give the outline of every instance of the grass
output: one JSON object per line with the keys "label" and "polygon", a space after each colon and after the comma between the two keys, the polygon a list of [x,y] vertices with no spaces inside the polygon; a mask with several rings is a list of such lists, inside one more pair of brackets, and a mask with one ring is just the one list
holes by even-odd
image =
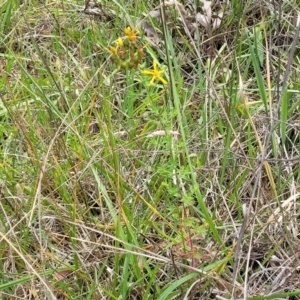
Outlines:
{"label": "grass", "polygon": [[[299,9],[298,1],[274,2],[268,6],[256,1],[232,1],[226,6],[218,2],[185,5],[151,1],[85,1],[41,1],[28,0],[21,3],[17,1],[3,1],[0,5],[0,68],[1,72],[0,129],[1,144],[0,151],[0,291],[2,299],[291,299],[298,299],[300,294],[299,266],[299,77],[299,54],[297,21]],[[133,68],[120,51],[136,55]],[[130,43],[128,27],[139,32],[135,40]],[[206,21],[211,11],[213,19]]]}

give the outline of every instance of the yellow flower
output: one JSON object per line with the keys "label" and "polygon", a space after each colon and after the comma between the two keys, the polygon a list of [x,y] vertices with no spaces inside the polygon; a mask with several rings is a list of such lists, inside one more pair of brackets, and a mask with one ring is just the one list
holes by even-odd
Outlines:
{"label": "yellow flower", "polygon": [[118,47],[122,47],[123,46],[123,42],[122,38],[119,37],[116,43],[116,44]]}
{"label": "yellow flower", "polygon": [[149,84],[150,85],[152,85],[156,79],[160,81],[164,84],[167,84],[167,82],[162,76],[165,71],[166,70],[160,70],[157,68],[157,64],[156,60],[153,60],[153,69],[149,69],[145,70],[142,71],[142,74],[152,76],[152,78]]}
{"label": "yellow flower", "polygon": [[137,38],[138,32],[136,30],[132,30],[132,28],[130,27],[128,27],[124,29],[124,32],[127,38],[130,42],[135,43]]}

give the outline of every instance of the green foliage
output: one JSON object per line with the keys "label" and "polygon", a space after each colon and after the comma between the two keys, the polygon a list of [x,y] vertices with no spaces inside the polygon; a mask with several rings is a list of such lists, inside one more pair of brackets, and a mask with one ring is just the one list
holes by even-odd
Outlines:
{"label": "green foliage", "polygon": [[[299,59],[297,50],[294,59],[289,60],[290,50],[283,42],[280,30],[272,25],[279,23],[287,31],[286,38],[290,37],[292,8],[286,2],[281,8],[281,18],[278,22],[279,9],[271,13],[253,2],[235,1],[220,7],[208,1],[196,1],[190,8],[179,3],[156,9],[156,1],[113,1],[97,1],[91,11],[92,1],[84,1],[87,6],[83,11],[83,1],[4,1],[0,5],[0,141],[0,291],[9,298],[72,299],[210,299],[217,298],[272,299],[298,295],[297,284],[287,279],[297,275],[297,266],[292,265],[297,252],[299,169],[296,157],[299,150]],[[290,60],[292,65],[285,89],[281,90],[282,76]],[[246,219],[244,235],[239,230]],[[235,283],[232,277],[236,268]],[[285,264],[288,273],[282,271]]]}

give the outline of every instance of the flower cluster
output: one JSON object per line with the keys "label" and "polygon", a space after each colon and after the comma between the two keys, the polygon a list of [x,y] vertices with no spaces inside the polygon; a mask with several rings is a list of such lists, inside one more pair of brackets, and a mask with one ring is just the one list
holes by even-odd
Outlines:
{"label": "flower cluster", "polygon": [[[129,70],[133,69],[137,69],[140,63],[141,64],[145,56],[144,50],[145,46],[144,46],[142,41],[138,38],[138,34],[137,30],[127,27],[124,31],[125,36],[119,38],[114,42],[114,46],[109,47],[109,51],[112,55],[113,60],[123,69]],[[149,85],[153,85],[156,80],[164,84],[167,84],[167,81],[162,77],[165,71],[164,69],[160,70],[157,65],[157,61],[153,59],[153,69],[147,69],[140,72],[144,75],[150,76],[152,77],[150,81]]]}
{"label": "flower cluster", "polygon": [[143,46],[138,43],[138,32],[130,27],[124,29],[125,37],[119,37],[115,43],[115,47],[110,47],[109,50],[112,55],[113,59],[121,68],[126,69],[137,69],[138,66],[142,61],[144,57],[144,53]]}

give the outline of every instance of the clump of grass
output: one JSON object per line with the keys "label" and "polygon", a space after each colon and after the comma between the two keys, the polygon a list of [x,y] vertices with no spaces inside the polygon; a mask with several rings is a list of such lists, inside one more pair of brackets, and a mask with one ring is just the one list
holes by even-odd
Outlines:
{"label": "clump of grass", "polygon": [[[207,20],[206,11],[222,9],[205,1],[201,7],[185,7],[179,3],[161,5],[159,14],[152,2],[126,3],[114,1],[95,5],[95,11],[88,0],[85,12],[78,12],[78,5],[67,1],[41,4],[33,0],[27,7],[15,1],[6,1],[1,6],[1,68],[0,135],[1,139],[0,190],[0,251],[2,275],[0,287],[3,297],[80,299],[211,299],[215,298],[272,299],[299,295],[297,271],[299,174],[297,164],[299,140],[297,132],[298,80],[295,74],[298,68],[297,27],[290,22],[296,4],[284,4],[274,13],[253,2],[233,3],[223,8],[222,21]],[[139,26],[141,14],[146,13],[151,32],[157,34],[160,43],[152,43]],[[293,44],[291,48],[286,47],[282,34],[283,27]],[[193,19],[191,8],[202,14]],[[274,28],[276,21],[281,27]]]}

